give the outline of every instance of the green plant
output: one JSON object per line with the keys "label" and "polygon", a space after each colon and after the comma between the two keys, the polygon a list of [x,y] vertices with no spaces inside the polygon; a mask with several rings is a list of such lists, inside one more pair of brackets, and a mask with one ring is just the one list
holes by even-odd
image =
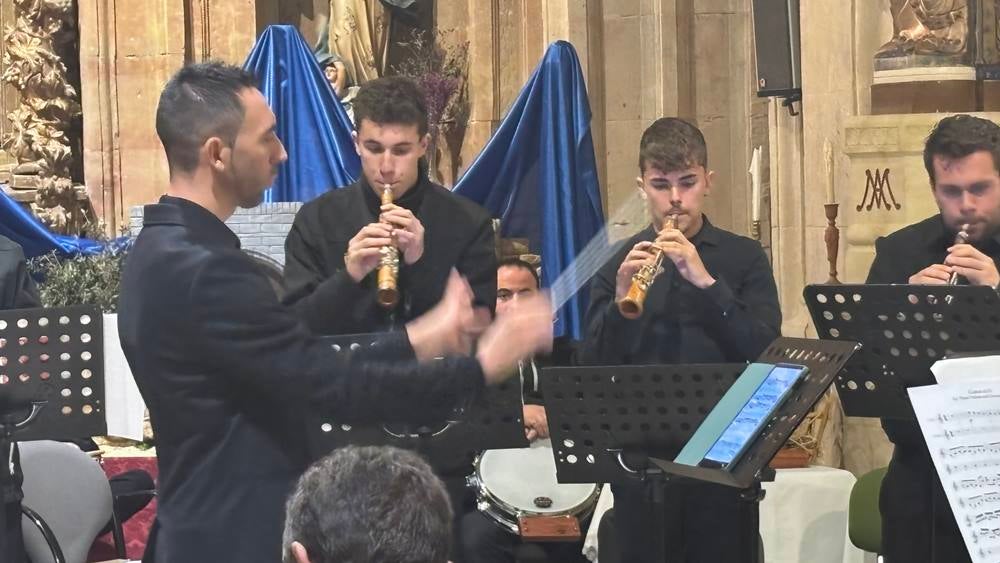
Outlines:
{"label": "green plant", "polygon": [[400,41],[397,46],[409,54],[402,62],[390,68],[392,74],[408,77],[414,81],[424,96],[428,114],[430,141],[427,153],[429,167],[432,175],[436,175],[437,151],[440,135],[449,129],[445,124],[452,123],[452,129],[463,131],[468,119],[469,109],[466,90],[469,42],[456,40],[454,30],[436,30],[430,33],[423,30],[413,30],[408,41]]}
{"label": "green plant", "polygon": [[35,278],[40,280],[38,284],[42,305],[46,307],[58,307],[76,305],[95,305],[105,313],[115,313],[120,289],[121,269],[130,244],[126,238],[113,241],[107,240],[102,250],[94,254],[66,257],[53,252],[30,260],[28,266]]}

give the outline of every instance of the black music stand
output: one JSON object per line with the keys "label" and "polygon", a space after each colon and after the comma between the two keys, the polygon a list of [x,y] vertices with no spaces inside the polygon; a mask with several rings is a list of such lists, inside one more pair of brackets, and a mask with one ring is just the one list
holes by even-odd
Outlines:
{"label": "black music stand", "polygon": [[[810,285],[805,288],[803,294],[820,338],[858,340],[865,348],[851,360],[837,378],[837,388],[846,415],[851,416],[916,421],[906,388],[934,384],[935,380],[929,368],[938,360],[959,353],[992,351],[1000,348],[1000,298],[992,288],[980,286],[912,285]],[[937,491],[931,488],[931,519],[936,519]],[[937,528],[932,526],[932,536]]]}
{"label": "black music stand", "polygon": [[980,286],[855,285],[809,285],[804,290],[805,300],[820,338],[859,341],[865,348],[846,365],[836,382],[845,413],[849,416],[900,419],[915,419],[905,388],[936,383],[929,368],[937,361],[958,352],[982,352],[1000,349],[1000,298],[992,288]]}
{"label": "black music stand", "polygon": [[[739,488],[748,508],[763,499],[760,481],[773,479],[773,472],[767,465],[833,381],[839,370],[859,347],[854,342],[836,342],[780,337],[758,358],[758,362],[799,364],[809,366],[809,372],[793,393],[774,413],[751,447],[733,464],[724,469],[693,467],[671,461],[691,437],[702,421],[745,368],[746,364],[736,364],[550,368],[543,371],[542,383],[559,482],[618,482],[631,479],[651,479],[653,503],[662,503],[664,482],[671,477],[686,477]],[[742,519],[749,546],[759,541],[756,510],[746,510]]]}
{"label": "black music stand", "polygon": [[[106,434],[103,340],[103,318],[100,310],[92,306],[75,306],[62,308],[43,308],[0,311],[0,452],[7,453],[15,441],[52,440],[63,441]],[[38,526],[49,545],[55,561],[61,561],[63,557],[55,537],[42,518],[26,507],[21,510]],[[1,470],[7,472],[7,464],[3,462]],[[9,474],[4,480],[13,479]]]}
{"label": "black music stand", "polygon": [[[467,462],[484,449],[523,448],[529,445],[524,431],[521,387],[517,378],[511,378],[505,382],[488,388],[470,404],[458,405],[446,420],[429,423],[406,425],[350,425],[339,422],[327,415],[314,414],[309,416],[307,432],[310,457],[317,459],[337,448],[349,445],[389,445],[418,451],[435,467],[453,467]],[[324,337],[335,350],[345,352],[363,347],[378,347],[380,334],[360,334],[354,335]],[[382,355],[381,359],[390,361],[398,358]]]}

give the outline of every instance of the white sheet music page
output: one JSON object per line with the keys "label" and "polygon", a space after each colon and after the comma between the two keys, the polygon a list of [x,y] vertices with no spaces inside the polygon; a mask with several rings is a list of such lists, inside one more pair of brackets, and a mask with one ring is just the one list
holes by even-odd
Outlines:
{"label": "white sheet music page", "polygon": [[985,355],[981,356],[960,357],[940,360],[930,367],[938,383],[950,383],[974,380],[1000,380],[1000,355]]}
{"label": "white sheet music page", "polygon": [[987,381],[979,380],[961,383],[939,384],[908,389],[913,408],[945,492],[972,559],[976,563],[1000,563],[1000,380]]}

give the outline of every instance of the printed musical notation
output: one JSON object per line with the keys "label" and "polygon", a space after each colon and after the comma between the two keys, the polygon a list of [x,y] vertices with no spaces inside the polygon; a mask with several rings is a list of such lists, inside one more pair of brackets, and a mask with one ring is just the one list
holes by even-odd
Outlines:
{"label": "printed musical notation", "polygon": [[913,407],[936,468],[972,559],[976,563],[995,563],[1000,560],[1000,457],[1000,380],[941,384],[908,389]]}

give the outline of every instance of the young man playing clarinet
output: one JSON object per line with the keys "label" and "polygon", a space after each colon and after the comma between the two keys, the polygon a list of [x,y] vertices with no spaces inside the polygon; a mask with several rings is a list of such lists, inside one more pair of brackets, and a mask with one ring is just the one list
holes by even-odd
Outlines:
{"label": "young man playing clarinet", "polygon": [[[440,300],[450,272],[455,267],[470,283],[477,305],[493,309],[496,295],[496,261],[494,231],[487,210],[431,181],[422,160],[428,145],[428,118],[422,95],[413,82],[401,77],[387,77],[364,83],[353,102],[357,127],[353,136],[362,166],[362,176],[352,185],[330,191],[301,206],[285,242],[286,258],[284,277],[287,304],[292,305],[315,333],[326,335],[365,333],[397,328],[427,311]],[[376,274],[383,246],[394,245],[399,249],[398,303],[386,308],[376,301]],[[392,203],[381,203],[387,189],[391,192]]]}
{"label": "young man playing clarinet", "polygon": [[[638,189],[650,208],[651,225],[633,237],[597,274],[592,282],[586,339],[577,357],[590,365],[669,364],[744,362],[753,361],[780,333],[781,317],[772,269],[759,243],[712,225],[701,209],[711,189],[713,174],[708,168],[706,143],[701,132],[692,124],[677,118],[660,118],[645,131],[640,142]],[[755,536],[740,527],[740,514],[750,509],[755,522],[757,506],[740,500],[738,489],[687,480],[671,480],[666,487],[662,516],[656,514],[643,481],[613,484],[618,552],[618,561],[632,563],[664,563],[656,558],[664,541],[668,560],[689,563],[756,562]],[[655,261],[657,249],[663,255],[662,266],[649,287],[638,315],[623,315],[621,308],[639,269]],[[650,522],[664,521],[665,529],[656,529]]]}

